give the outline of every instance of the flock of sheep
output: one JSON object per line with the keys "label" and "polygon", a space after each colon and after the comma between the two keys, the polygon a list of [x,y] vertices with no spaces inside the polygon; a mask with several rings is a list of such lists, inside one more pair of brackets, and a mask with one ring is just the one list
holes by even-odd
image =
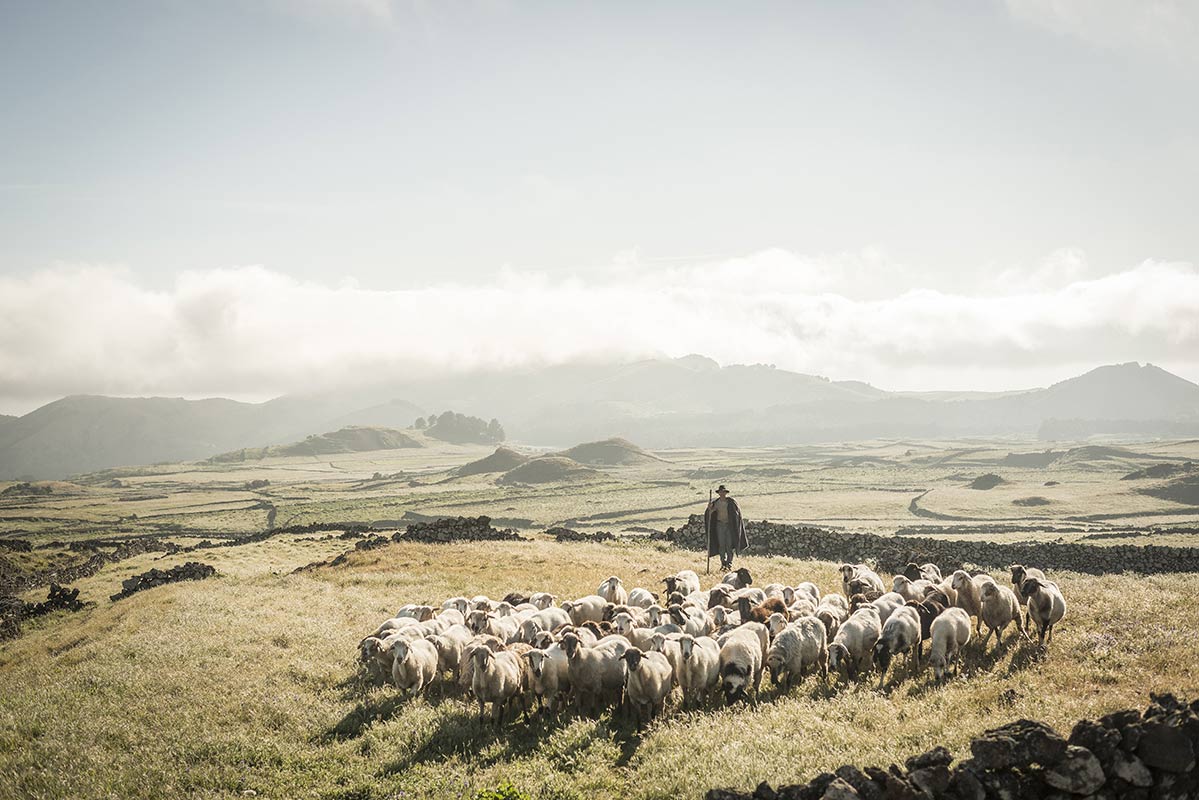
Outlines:
{"label": "flock of sheep", "polygon": [[993,634],[999,648],[1005,630],[1014,623],[1021,638],[1035,627],[1041,646],[1052,640],[1053,627],[1067,611],[1061,591],[1040,569],[1012,566],[1010,588],[989,576],[958,570],[944,579],[936,564],[910,564],[886,588],[880,576],[865,564],[841,565],[842,593],[822,594],[815,584],[753,586],[749,572],[743,568],[725,575],[722,582],[704,591],[697,574],[689,569],[664,578],[666,602],[645,588],[626,589],[616,575],[604,580],[593,595],[560,603],[552,593],[511,594],[499,603],[483,596],[449,598],[439,607],[407,604],[360,643],[360,659],[367,669],[414,696],[452,672],[452,684],[462,687],[478,704],[481,721],[490,702],[492,723],[500,726],[506,708],[520,704],[527,718],[532,699],[541,711],[558,712],[572,699],[580,713],[597,713],[608,707],[624,707],[641,726],[661,713],[675,685],[681,688],[683,709],[700,706],[722,693],[727,704],[746,699],[755,704],[764,670],[786,691],[812,671],[853,681],[876,668],[881,689],[895,655],[907,654],[913,676],[921,669],[923,641],[931,640],[927,660],[940,682],[953,664],[960,670],[962,649],[985,625],[982,652]]}

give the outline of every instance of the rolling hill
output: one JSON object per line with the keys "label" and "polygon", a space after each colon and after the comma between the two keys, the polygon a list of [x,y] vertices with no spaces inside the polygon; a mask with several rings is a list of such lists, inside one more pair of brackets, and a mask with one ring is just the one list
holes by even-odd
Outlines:
{"label": "rolling hill", "polygon": [[207,460],[222,463],[258,460],[270,457],[305,456],[317,456],[344,453],[424,447],[419,441],[401,431],[378,427],[349,426],[336,431],[307,437],[301,441],[283,445],[276,445],[259,448],[244,448],[216,455]]}
{"label": "rolling hill", "polygon": [[0,419],[0,479],[54,478],[113,466],[200,459],[246,447],[258,448],[302,440],[306,436],[351,425],[405,428],[425,409],[450,408],[485,419],[499,418],[510,440],[556,448],[619,437],[653,449],[701,446],[750,446],[862,439],[1016,434],[1065,441],[1082,440],[1095,433],[1179,438],[1199,434],[1199,386],[1157,367],[1133,363],[1104,366],[1045,388],[1011,392],[888,392],[858,381],[834,381],[759,364],[722,366],[704,357],[694,355],[676,359],[648,359],[632,363],[576,363],[532,369],[493,371],[425,378],[376,378],[351,387],[340,385],[306,395],[290,395],[257,404],[218,399],[67,397],[15,419]]}

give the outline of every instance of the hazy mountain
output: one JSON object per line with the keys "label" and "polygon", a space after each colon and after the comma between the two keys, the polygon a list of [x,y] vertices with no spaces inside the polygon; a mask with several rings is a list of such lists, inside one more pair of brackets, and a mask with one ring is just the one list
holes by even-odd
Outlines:
{"label": "hazy mountain", "polygon": [[1183,436],[1199,434],[1199,386],[1151,365],[1125,364],[1102,367],[1043,389],[998,393],[964,392],[891,393],[857,381],[834,381],[762,365],[720,366],[709,359],[695,355],[677,359],[652,359],[627,364],[587,363],[429,379],[385,380],[252,404],[219,399],[195,401],[165,398],[67,397],[16,419],[0,418],[0,479],[57,477],[112,466],[199,459],[236,449],[281,444],[349,425],[406,428],[427,411],[451,409],[487,419],[498,418],[512,441],[561,448],[620,435],[649,448],[780,444],[881,437],[978,435],[1040,432],[1048,438],[1084,438],[1092,433]]}
{"label": "hazy mountain", "polygon": [[423,447],[421,443],[402,431],[380,427],[348,426],[333,432],[308,436],[304,440],[283,445],[274,445],[257,448],[243,448],[212,456],[209,461],[227,463],[259,460],[270,457],[305,456],[317,456],[334,454]]}

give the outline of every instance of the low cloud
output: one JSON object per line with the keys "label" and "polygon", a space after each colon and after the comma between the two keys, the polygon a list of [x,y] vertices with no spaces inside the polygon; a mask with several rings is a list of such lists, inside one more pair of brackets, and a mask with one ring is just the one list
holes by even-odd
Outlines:
{"label": "low cloud", "polygon": [[1002,271],[972,287],[913,286],[910,271],[875,253],[815,259],[773,249],[743,258],[666,265],[625,257],[611,267],[563,277],[508,269],[484,285],[439,284],[392,290],[301,281],[259,266],[184,272],[167,291],[143,286],[127,270],[92,266],[63,267],[0,281],[0,410],[24,411],[52,397],[74,393],[257,397],[319,389],[380,375],[405,376],[594,360],[702,353],[724,363],[762,363],[842,379],[865,379],[885,388],[1002,389],[1041,385],[1107,362],[1149,360],[1192,379],[1199,374],[1199,272],[1190,264],[1150,262],[1109,275],[1090,275],[1083,254],[1064,250],[1029,270]]}

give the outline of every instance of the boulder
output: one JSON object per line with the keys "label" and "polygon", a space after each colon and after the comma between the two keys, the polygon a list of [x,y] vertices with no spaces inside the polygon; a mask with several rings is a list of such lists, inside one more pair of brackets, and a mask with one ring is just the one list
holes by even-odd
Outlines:
{"label": "boulder", "polygon": [[1079,795],[1091,795],[1106,783],[1106,776],[1097,758],[1087,749],[1074,745],[1068,745],[1064,757],[1053,766],[1044,770],[1042,777],[1046,784],[1066,792]]}

